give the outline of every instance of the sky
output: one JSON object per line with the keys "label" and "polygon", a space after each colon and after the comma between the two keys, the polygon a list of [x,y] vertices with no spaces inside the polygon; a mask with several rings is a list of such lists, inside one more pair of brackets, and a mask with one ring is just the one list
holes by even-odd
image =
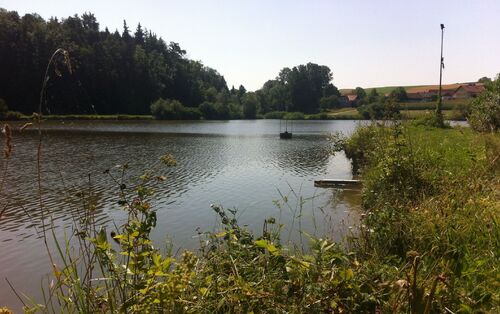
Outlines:
{"label": "sky", "polygon": [[168,42],[178,42],[187,52],[187,56],[219,71],[225,78],[229,87],[243,84],[247,90],[257,90],[268,80],[276,77],[280,69],[310,62],[328,66],[332,71],[334,84],[340,88],[438,84],[439,80],[440,23],[445,24],[444,43],[445,68],[442,83],[451,83],[475,81],[484,76],[493,77],[500,72],[500,0],[342,0],[313,0],[305,1],[287,0],[184,0],[180,1],[158,0],[112,0],[0,0],[0,7],[20,13],[37,13],[46,19],[55,16],[59,18],[86,12],[94,13],[102,29],[121,30],[124,19],[133,31],[138,23],[154,32]]}

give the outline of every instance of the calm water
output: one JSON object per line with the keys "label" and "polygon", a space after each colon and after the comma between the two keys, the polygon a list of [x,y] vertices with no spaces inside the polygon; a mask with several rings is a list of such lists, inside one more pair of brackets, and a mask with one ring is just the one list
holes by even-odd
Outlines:
{"label": "calm water", "polygon": [[[44,204],[50,211],[57,234],[62,237],[64,228],[69,232],[74,219],[79,217],[82,210],[81,193],[91,193],[98,205],[96,218],[101,224],[110,226],[124,220],[124,213],[116,203],[119,198],[117,185],[103,171],[109,168],[116,177],[120,175],[116,165],[129,164],[125,178],[130,187],[144,170],[154,167],[161,155],[171,153],[179,163],[177,167],[159,170],[158,174],[166,175],[168,179],[156,188],[157,193],[154,202],[158,217],[158,224],[153,236],[158,246],[168,240],[178,247],[195,249],[197,245],[196,230],[213,230],[217,225],[216,217],[210,208],[210,204],[220,204],[227,208],[237,208],[240,223],[256,231],[261,230],[264,219],[271,216],[278,218],[287,225],[285,239],[290,236],[292,241],[299,241],[298,221],[301,229],[311,233],[327,234],[334,239],[340,239],[356,221],[357,195],[314,188],[312,180],[326,177],[351,178],[351,165],[343,154],[332,155],[329,134],[338,131],[348,134],[353,131],[357,121],[300,121],[293,124],[294,140],[280,140],[278,136],[280,125],[279,120],[257,120],[251,121],[160,122],[154,121],[45,122],[42,153],[42,187]],[[42,276],[51,270],[38,232],[40,224],[37,201],[37,181],[36,162],[37,132],[13,132],[14,149],[5,174],[1,172],[0,209],[7,208],[0,222],[0,304],[19,309],[19,304],[3,280],[7,276],[17,289],[30,295],[38,296]],[[273,201],[280,200],[286,195],[289,203],[280,209]],[[302,198],[303,205],[300,218],[297,209]],[[0,165],[3,170],[7,162],[1,157]]]}

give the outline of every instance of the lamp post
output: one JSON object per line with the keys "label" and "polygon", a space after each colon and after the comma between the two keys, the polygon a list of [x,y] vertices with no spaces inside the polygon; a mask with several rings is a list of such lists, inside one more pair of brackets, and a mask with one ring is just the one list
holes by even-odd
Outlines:
{"label": "lamp post", "polygon": [[442,126],[444,123],[442,111],[442,71],[444,67],[443,49],[443,45],[444,29],[445,28],[444,24],[440,24],[441,30],[441,46],[440,67],[440,72],[439,85],[438,100],[436,108],[436,116],[438,125]]}

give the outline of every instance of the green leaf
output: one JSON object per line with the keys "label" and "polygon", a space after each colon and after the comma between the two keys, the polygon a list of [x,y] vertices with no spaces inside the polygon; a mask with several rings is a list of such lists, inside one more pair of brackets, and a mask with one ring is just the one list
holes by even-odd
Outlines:
{"label": "green leaf", "polygon": [[274,244],[273,244],[267,240],[263,239],[260,239],[255,241],[255,245],[256,245],[267,250],[272,254],[274,255],[278,255],[279,253],[279,251]]}

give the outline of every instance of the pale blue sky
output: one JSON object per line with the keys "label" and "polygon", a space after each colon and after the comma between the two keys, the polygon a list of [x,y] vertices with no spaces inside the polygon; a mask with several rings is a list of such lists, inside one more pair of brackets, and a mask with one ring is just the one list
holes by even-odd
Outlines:
{"label": "pale blue sky", "polygon": [[308,1],[256,0],[252,1],[238,0],[129,1],[89,0],[0,0],[0,7],[17,11],[21,14],[35,12],[46,18],[53,16],[64,17],[89,11],[95,14],[103,30],[106,25],[112,32],[117,27],[121,32],[123,19],[127,20],[129,27],[134,30],[138,22],[155,32],[166,40],[178,42],[188,52],[188,56],[218,70],[226,79],[229,86],[242,84],[249,90],[259,89],[266,80],[274,78],[282,67],[312,62],[326,65],[331,68],[334,76],[333,83],[339,87],[434,84],[438,83],[439,63],[440,23],[445,23],[445,70],[443,79],[445,83],[473,81],[483,76],[493,76],[500,71],[500,0],[424,0],[416,1],[390,0]]}

